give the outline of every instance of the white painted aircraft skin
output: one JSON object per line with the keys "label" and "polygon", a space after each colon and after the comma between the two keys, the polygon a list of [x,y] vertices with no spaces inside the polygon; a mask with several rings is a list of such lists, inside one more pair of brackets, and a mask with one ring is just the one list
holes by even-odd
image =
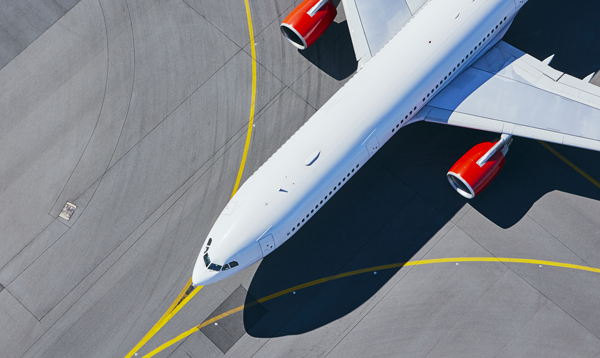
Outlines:
{"label": "white painted aircraft skin", "polygon": [[[422,107],[463,70],[501,39],[524,1],[516,0],[431,0],[409,21],[401,31],[342,88],[262,166],[242,186],[225,208],[210,231],[195,265],[192,280],[194,286],[210,284],[232,275],[253,264],[281,245],[303,226],[368,160],[398,129],[410,122]],[[234,260],[240,265],[222,272],[208,269],[203,258],[210,237],[212,242],[207,252],[211,262],[222,266]],[[312,165],[305,165],[313,159]]]}

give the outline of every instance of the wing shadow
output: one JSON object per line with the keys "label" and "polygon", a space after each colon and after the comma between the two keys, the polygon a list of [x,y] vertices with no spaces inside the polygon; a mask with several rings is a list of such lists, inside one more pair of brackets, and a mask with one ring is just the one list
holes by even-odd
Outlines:
{"label": "wing shadow", "polygon": [[[493,140],[497,134],[428,123],[416,123],[400,131],[298,233],[261,262],[248,290],[251,295],[259,299],[288,288],[337,274],[376,266],[408,261],[447,230],[448,223],[460,219],[461,210],[468,204],[499,227],[508,228],[520,221],[538,200],[548,193],[557,190],[600,201],[600,191],[536,141],[516,137],[508,156],[506,166],[486,190],[473,200],[467,201],[452,190],[445,177],[446,172],[456,160],[477,143]],[[322,328],[344,317],[385,291],[390,278],[401,280],[402,272],[410,268],[380,269],[376,275],[372,271],[313,285],[261,303],[269,312],[256,324],[245,317],[246,331],[254,337],[276,337],[301,334]],[[558,26],[553,21],[568,14],[568,19],[588,18],[600,9],[600,4],[585,2],[587,6],[566,5],[562,2],[530,1],[503,39],[514,46],[541,59],[556,52],[555,68],[580,78],[597,69],[600,59],[598,49],[584,49],[591,35],[600,33],[600,24],[594,21]],[[557,150],[576,163],[595,163],[600,161],[600,153],[586,150],[554,145]],[[304,57],[317,62],[324,54],[316,51]],[[560,42],[547,38],[558,29],[563,31]],[[600,178],[600,168],[585,168],[596,179]],[[335,56],[337,49],[327,56]]]}

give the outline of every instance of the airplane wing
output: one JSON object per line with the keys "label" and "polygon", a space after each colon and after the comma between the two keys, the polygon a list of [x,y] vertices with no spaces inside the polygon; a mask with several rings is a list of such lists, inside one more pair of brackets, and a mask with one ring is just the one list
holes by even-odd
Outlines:
{"label": "airplane wing", "polygon": [[342,0],[343,5],[353,44],[357,61],[359,62],[358,67],[360,68],[382,48],[419,10],[428,0]]}
{"label": "airplane wing", "polygon": [[582,81],[552,68],[545,62],[540,61],[501,41],[441,91],[412,121],[421,120],[507,134],[600,151],[600,88],[589,83],[593,74]]}

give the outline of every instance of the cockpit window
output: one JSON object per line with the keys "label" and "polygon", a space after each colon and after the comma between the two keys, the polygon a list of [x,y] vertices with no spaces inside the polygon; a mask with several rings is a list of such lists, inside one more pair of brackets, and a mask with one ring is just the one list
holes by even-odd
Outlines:
{"label": "cockpit window", "polygon": [[231,269],[229,268],[233,268],[240,265],[237,263],[239,262],[233,261],[229,263],[224,265],[222,269],[222,271],[225,271]]}
{"label": "cockpit window", "polygon": [[220,271],[222,266],[217,264],[211,263],[208,267],[209,270],[218,271]]}
{"label": "cockpit window", "polygon": [[216,271],[220,271],[222,266],[214,263],[211,263],[211,261],[207,253],[203,257],[206,267],[211,270]]}
{"label": "cockpit window", "polygon": [[207,245],[208,246],[210,246],[212,242],[212,238],[209,238]]}

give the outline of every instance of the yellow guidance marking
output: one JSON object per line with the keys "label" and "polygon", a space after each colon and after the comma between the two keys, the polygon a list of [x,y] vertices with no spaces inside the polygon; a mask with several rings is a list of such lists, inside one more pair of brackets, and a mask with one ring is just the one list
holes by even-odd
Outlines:
{"label": "yellow guidance marking", "polygon": [[[453,258],[445,258],[413,261],[384,265],[362,269],[326,277],[293,287],[256,300],[259,304],[295,291],[337,279],[348,277],[364,273],[408,266],[415,266],[442,263],[475,262],[514,263],[519,263],[558,267],[600,273],[600,269],[586,266],[542,260],[511,258],[481,257],[457,257]],[[243,310],[246,305],[242,305],[208,320],[199,325],[194,327],[170,340],[148,353],[142,358],[150,358],[172,345],[185,338],[197,331],[226,317]]]}
{"label": "yellow guidance marking", "polygon": [[124,358],[130,358],[149,340],[190,300],[203,286],[197,286],[189,295],[185,294],[192,282],[191,277],[190,279],[185,287],[179,294],[175,300],[168,309],[158,321],[151,329],[142,339]]}
{"label": "yellow guidance marking", "polygon": [[231,197],[233,197],[237,191],[241,180],[245,165],[250,144],[253,125],[255,110],[256,91],[257,81],[256,49],[255,48],[254,35],[252,21],[250,8],[248,0],[244,0],[246,9],[248,27],[249,31],[252,65],[252,84],[251,103],[248,127],[243,155],[237,177]]}
{"label": "yellow guidance marking", "polygon": [[[254,118],[256,97],[257,77],[256,51],[255,47],[253,27],[250,8],[248,0],[245,0],[245,5],[249,32],[252,63],[252,84],[251,103],[248,127],[243,155],[237,177],[231,197],[233,197],[238,190],[244,169],[250,144]],[[130,358],[168,322],[178,311],[186,305],[189,301],[203,286],[196,287],[188,296],[184,296],[191,283],[191,277],[185,288],[180,293],[177,298],[161,318],[134,348],[124,358]],[[200,325],[198,329],[204,327]],[[243,306],[238,309],[243,309]]]}
{"label": "yellow guidance marking", "polygon": [[551,152],[568,165],[588,180],[593,184],[599,188],[600,188],[600,183],[595,180],[590,176],[563,156],[554,149],[548,144],[547,143],[542,141],[538,141],[538,142]]}

